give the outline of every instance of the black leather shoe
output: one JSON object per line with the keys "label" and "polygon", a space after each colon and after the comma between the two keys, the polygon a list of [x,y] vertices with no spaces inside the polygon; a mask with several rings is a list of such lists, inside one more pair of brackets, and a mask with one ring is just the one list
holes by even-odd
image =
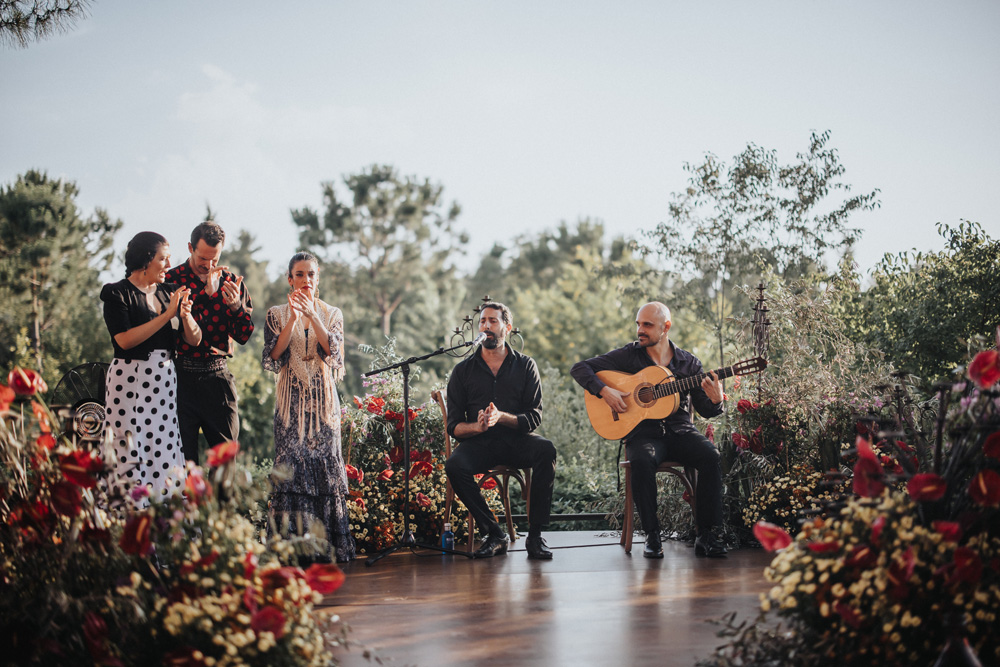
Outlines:
{"label": "black leather shoe", "polygon": [[505,534],[500,537],[489,535],[478,549],[474,553],[474,558],[489,558],[498,555],[502,555],[507,553],[509,542],[508,538]]}
{"label": "black leather shoe", "polygon": [[720,527],[714,527],[703,532],[696,538],[695,545],[695,552],[696,556],[704,556],[712,558],[724,558],[728,552],[726,544]]}
{"label": "black leather shoe", "polygon": [[552,551],[548,549],[544,538],[540,537],[528,537],[526,540],[526,549],[528,559],[545,560],[550,560],[554,557]]}
{"label": "black leather shoe", "polygon": [[664,558],[660,537],[658,533],[653,533],[648,535],[647,535],[643,552],[643,557],[653,559],[660,559]]}

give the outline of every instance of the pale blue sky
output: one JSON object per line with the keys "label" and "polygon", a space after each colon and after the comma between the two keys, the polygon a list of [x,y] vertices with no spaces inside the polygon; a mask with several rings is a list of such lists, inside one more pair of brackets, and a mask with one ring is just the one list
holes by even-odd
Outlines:
{"label": "pale blue sky", "polygon": [[995,239],[1000,233],[1000,2],[821,2],[796,0],[749,2],[228,2],[95,0],[90,16],[72,31],[20,50],[0,50],[0,182],[7,184],[31,167],[78,182],[85,212],[99,205],[126,222],[119,243],[145,228],[160,231],[171,240],[176,260],[184,260],[186,236],[210,203],[228,232],[249,228],[273,265],[282,265],[297,246],[289,209],[321,204],[320,183],[380,162],[444,184],[446,197],[464,208],[460,221],[472,240],[467,267],[494,243],[586,216],[602,219],[610,234],[635,234],[663,220],[671,193],[684,188],[683,162],[698,162],[706,151],[728,159],[750,142],[775,150],[785,163],[807,148],[810,131],[829,130],[856,193],[880,187],[882,208],[853,220],[866,230],[857,260],[867,270],[886,252],[941,248],[934,223],[978,220]]}

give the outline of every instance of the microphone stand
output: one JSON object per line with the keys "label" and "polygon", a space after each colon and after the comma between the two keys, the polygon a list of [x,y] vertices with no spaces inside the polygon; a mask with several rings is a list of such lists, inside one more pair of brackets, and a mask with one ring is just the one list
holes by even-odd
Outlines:
{"label": "microphone stand", "polygon": [[409,508],[410,456],[409,382],[410,364],[417,362],[464,347],[469,347],[477,343],[479,339],[475,341],[462,343],[449,348],[439,348],[435,351],[419,357],[412,357],[391,365],[362,374],[366,377],[383,373],[397,368],[401,369],[403,377],[404,453],[403,461],[405,474],[404,481],[404,503],[403,507],[404,527],[403,535],[399,538],[395,544],[382,550],[366,559],[365,563],[368,567],[388,555],[400,549],[405,548],[413,549],[418,547],[453,554],[462,555],[472,559],[472,554],[452,549],[447,549],[439,545],[429,545],[418,543],[410,529]]}

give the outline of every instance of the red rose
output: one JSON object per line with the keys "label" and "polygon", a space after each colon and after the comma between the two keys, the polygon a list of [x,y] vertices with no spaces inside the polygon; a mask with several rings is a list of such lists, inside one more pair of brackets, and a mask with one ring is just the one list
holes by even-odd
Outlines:
{"label": "red rose", "polygon": [[48,388],[42,376],[34,370],[16,367],[8,374],[8,385],[16,394],[27,396],[46,392]]}
{"label": "red rose", "polygon": [[768,522],[762,521],[758,521],[753,528],[753,534],[767,551],[775,551],[786,548],[792,543],[792,538],[783,528]]}
{"label": "red rose", "polygon": [[996,349],[983,351],[977,354],[968,368],[968,375],[981,389],[987,389],[1000,380],[1000,354]]}
{"label": "red rose", "polygon": [[969,489],[970,496],[977,504],[985,506],[994,506],[1000,504],[1000,474],[992,470],[987,469],[981,471],[974,476],[970,484]]}
{"label": "red rose", "polygon": [[306,581],[313,590],[327,596],[339,589],[345,580],[345,573],[335,564],[319,564],[318,563],[310,566],[305,572]]}
{"label": "red rose", "polygon": [[934,501],[939,500],[943,496],[947,489],[947,485],[944,479],[934,473],[918,473],[911,478],[907,484],[907,489],[911,497],[916,501]]}
{"label": "red rose", "polygon": [[235,440],[228,440],[208,450],[208,463],[210,467],[218,467],[234,459],[239,449],[239,443]]}

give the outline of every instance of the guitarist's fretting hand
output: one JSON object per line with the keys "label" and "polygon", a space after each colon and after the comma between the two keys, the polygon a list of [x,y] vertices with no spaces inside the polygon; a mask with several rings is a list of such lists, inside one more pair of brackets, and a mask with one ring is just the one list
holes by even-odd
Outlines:
{"label": "guitarist's fretting hand", "polygon": [[626,412],[628,408],[625,400],[632,392],[624,393],[610,386],[605,386],[601,391],[600,396],[615,413],[621,414]]}
{"label": "guitarist's fretting hand", "polygon": [[701,386],[710,400],[716,404],[722,403],[724,399],[724,394],[721,381],[719,380],[714,371],[710,371],[702,381]]}

